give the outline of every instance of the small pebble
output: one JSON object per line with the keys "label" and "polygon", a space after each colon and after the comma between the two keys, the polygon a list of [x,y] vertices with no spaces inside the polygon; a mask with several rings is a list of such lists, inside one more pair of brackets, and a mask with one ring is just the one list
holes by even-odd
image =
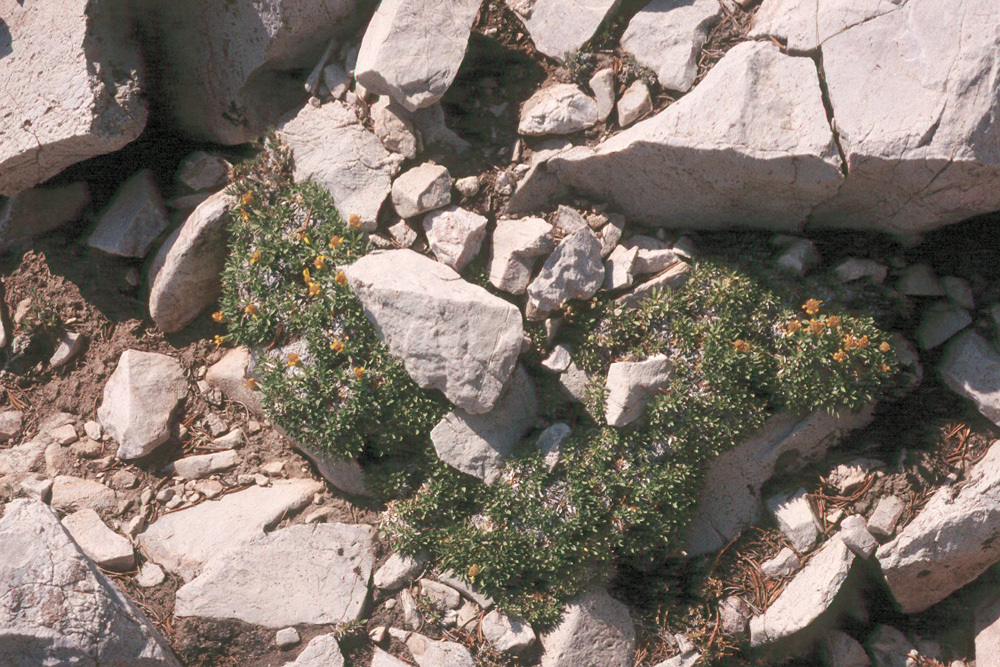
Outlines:
{"label": "small pebble", "polygon": [[280,648],[286,648],[297,644],[302,640],[298,632],[295,628],[285,628],[276,632],[275,641],[276,645]]}
{"label": "small pebble", "polygon": [[265,487],[270,485],[270,480],[267,475],[258,473],[253,475],[253,479],[257,486]]}
{"label": "small pebble", "polygon": [[136,580],[137,585],[143,588],[148,588],[156,586],[164,582],[167,577],[161,567],[154,563],[150,562],[146,562],[140,568]]}
{"label": "small pebble", "polygon": [[84,423],[84,431],[87,436],[95,441],[100,440],[103,434],[103,430],[101,426],[98,422],[91,420]]}
{"label": "small pebble", "polygon": [[77,441],[78,437],[75,428],[72,424],[65,424],[65,425],[49,430],[49,435],[58,443],[65,446]]}
{"label": "small pebble", "polygon": [[258,421],[254,420],[250,420],[247,424],[247,429],[250,434],[255,434],[261,431],[261,425]]}

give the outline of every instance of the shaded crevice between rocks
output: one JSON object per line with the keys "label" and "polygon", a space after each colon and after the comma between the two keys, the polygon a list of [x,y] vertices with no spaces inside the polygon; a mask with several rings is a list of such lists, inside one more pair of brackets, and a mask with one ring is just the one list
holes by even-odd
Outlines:
{"label": "shaded crevice between rocks", "polygon": [[841,161],[841,171],[846,180],[849,175],[846,154],[843,148],[836,122],[835,115],[823,66],[823,58],[822,49],[818,48],[810,57],[816,65],[821,95],[822,102],[832,134],[834,143]]}

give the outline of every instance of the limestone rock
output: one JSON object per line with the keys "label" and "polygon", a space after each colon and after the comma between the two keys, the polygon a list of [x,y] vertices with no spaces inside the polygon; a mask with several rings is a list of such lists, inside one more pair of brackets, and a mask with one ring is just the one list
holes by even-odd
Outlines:
{"label": "limestone rock", "polygon": [[423,227],[431,249],[438,260],[457,271],[461,271],[475,256],[479,251],[486,232],[487,218],[457,206],[450,206],[432,212],[424,217]]}
{"label": "limestone rock", "polygon": [[570,53],[577,51],[595,34],[602,23],[617,10],[621,0],[593,0],[583,3],[570,0],[506,0],[507,4],[522,21],[538,51],[552,58],[563,59]]}
{"label": "limestone rock", "polygon": [[356,80],[368,90],[383,95],[388,95],[411,111],[430,106],[440,100],[453,81],[464,58],[472,27],[482,0],[428,0],[417,4],[402,0],[387,0],[379,5],[366,30],[361,44],[355,69]]}
{"label": "limestone rock", "polygon": [[222,157],[198,150],[185,157],[179,166],[176,179],[193,191],[213,190],[225,186],[230,176],[232,165]]}
{"label": "limestone rock", "polygon": [[539,90],[526,101],[522,107],[518,129],[519,134],[530,136],[571,134],[591,127],[599,122],[601,113],[596,100],[586,94],[576,86],[571,84],[556,84]]}
{"label": "limestone rock", "polygon": [[564,235],[569,235],[581,229],[588,227],[588,223],[581,213],[574,208],[564,205],[560,205],[557,210],[551,221],[555,228]]}
{"label": "limestone rock", "polygon": [[521,619],[511,618],[494,609],[483,618],[482,627],[483,637],[493,645],[496,650],[502,653],[511,653],[518,654],[530,647],[536,640],[535,632],[530,625]]}
{"label": "limestone rock", "polygon": [[363,610],[374,560],[372,551],[373,529],[368,525],[328,524],[296,524],[269,534],[259,535],[215,557],[206,564],[201,574],[176,591],[175,615],[215,618],[232,618],[271,628],[300,624],[335,624],[358,620]]}
{"label": "limestone rock", "polygon": [[801,565],[799,558],[790,548],[783,547],[776,556],[762,563],[760,567],[761,572],[766,576],[773,577],[778,577],[789,576],[798,570]]}
{"label": "limestone rock", "polygon": [[832,667],[870,667],[871,662],[862,645],[850,635],[838,630],[832,630],[824,637],[821,647],[821,653],[826,663]]}
{"label": "limestone rock", "polygon": [[813,242],[806,239],[799,239],[791,243],[788,247],[777,259],[775,263],[780,270],[802,278],[813,268],[820,263],[821,258]]}
{"label": "limestone rock", "polygon": [[209,475],[234,468],[239,462],[239,456],[236,451],[231,449],[223,451],[185,457],[172,462],[166,467],[166,471],[185,479],[200,479]]}
{"label": "limestone rock", "polygon": [[621,244],[625,247],[637,250],[635,270],[636,275],[657,274],[682,261],[682,257],[672,249],[668,248],[666,244],[651,237],[637,234],[632,236]]}
{"label": "limestone rock", "polygon": [[870,635],[866,643],[868,652],[872,659],[874,667],[909,667],[910,660],[908,659],[911,652],[916,653],[916,648],[902,632],[895,628],[887,625],[879,624]]}
{"label": "limestone rock", "polygon": [[294,159],[294,176],[296,180],[312,179],[331,194],[337,211],[345,221],[357,214],[364,231],[374,230],[379,210],[390,191],[393,177],[398,171],[402,157],[387,151],[375,135],[360,123],[354,110],[342,102],[334,101],[317,108],[307,104],[295,113],[284,117],[277,126],[277,134],[291,149]]}
{"label": "limestone rock", "polygon": [[147,455],[170,438],[170,423],[174,410],[187,393],[187,383],[180,365],[175,359],[162,354],[127,350],[121,356],[115,371],[106,383],[101,406],[98,411],[98,419],[103,427],[119,445],[117,456],[122,459],[132,459]]}
{"label": "limestone rock", "polygon": [[702,655],[695,649],[689,649],[663,662],[657,664],[655,667],[695,667],[700,663]]}
{"label": "limestone rock", "polygon": [[[677,261],[652,278],[636,286],[630,291],[616,299],[617,304],[632,306],[637,304],[654,293],[677,289],[685,283],[691,270],[691,265],[682,261]],[[637,256],[637,264],[639,259]]]}
{"label": "limestone rock", "polygon": [[520,349],[523,333],[520,311],[514,306],[463,280],[454,271],[440,263],[409,250],[393,250],[367,255],[344,270],[351,286],[360,298],[366,313],[392,354],[402,360],[409,374],[420,387],[440,389],[454,405],[472,414],[487,412],[493,408],[514,368]]}
{"label": "limestone rock", "polygon": [[841,529],[838,535],[845,544],[856,556],[866,559],[870,558],[878,547],[878,543],[869,531],[863,516],[859,515],[852,515],[845,518],[841,524]]}
{"label": "limestone rock", "polygon": [[227,242],[231,208],[235,205],[235,199],[223,191],[211,196],[196,208],[178,229],[164,242],[153,261],[149,273],[152,286],[149,299],[150,316],[162,331],[171,333],[184,328],[216,300],[221,291],[221,275],[228,253]]}
{"label": "limestone rock", "polygon": [[820,533],[820,525],[806,494],[805,489],[801,488],[788,494],[768,498],[767,503],[768,507],[774,516],[779,528],[789,540],[795,550],[801,553],[809,550],[816,541]]}
{"label": "limestone rock", "polygon": [[820,549],[767,610],[763,615],[755,617],[750,621],[752,647],[786,638],[805,628],[829,607],[847,577],[855,556],[836,535]]}
{"label": "limestone rock", "polygon": [[631,125],[654,110],[649,88],[641,80],[637,79],[624,91],[617,104],[618,120],[619,126],[623,128]]}
{"label": "limestone rock", "polygon": [[529,285],[527,289],[531,306],[540,311],[547,312],[557,309],[565,302],[571,299],[587,299],[594,295],[604,282],[604,268],[600,255],[601,243],[589,228],[583,228],[563,239],[545,262],[540,273]]}
{"label": "limestone rock", "polygon": [[322,73],[322,77],[323,83],[330,92],[330,96],[334,99],[339,100],[343,100],[350,88],[352,79],[351,75],[336,63],[330,63],[323,68]]}
{"label": "limestone rock", "polygon": [[65,664],[72,655],[89,664],[114,665],[141,665],[145,667],[180,667],[163,637],[131,602],[83,554],[52,512],[41,501],[15,500],[8,503],[0,520],[0,595],[0,664],[16,666]]}
{"label": "limestone rock", "polygon": [[279,630],[275,636],[275,645],[279,648],[286,648],[300,643],[301,637],[296,629],[291,627]]}
{"label": "limestone rock", "polygon": [[558,625],[541,637],[542,648],[541,667],[578,667],[582,665],[600,665],[604,667],[632,667],[632,653],[635,647],[635,632],[627,608],[601,589],[588,592],[569,601]]}
{"label": "limestone rock", "polygon": [[166,229],[169,223],[159,190],[151,170],[145,169],[133,175],[119,188],[110,204],[102,213],[95,228],[88,239],[88,244],[92,247],[114,255],[139,258],[145,257],[158,235]]}
{"label": "limestone rock", "polygon": [[458,609],[461,605],[461,596],[458,591],[446,585],[430,579],[423,578],[419,582],[421,594],[428,598],[442,609]]}
{"label": "limestone rock", "polygon": [[774,37],[785,42],[790,51],[811,51],[817,49],[828,39],[856,25],[885,13],[893,11],[905,4],[906,0],[894,0],[860,3],[843,0],[821,3],[811,3],[800,0],[764,0],[753,19],[749,36],[755,39]]}
{"label": "limestone rock", "polygon": [[491,485],[499,478],[501,464],[535,422],[537,415],[537,402],[534,384],[525,370],[519,366],[514,372],[492,410],[486,413],[471,414],[463,410],[452,410],[432,430],[430,437],[439,458],[462,472],[475,476]]}
{"label": "limestone rock", "polygon": [[748,622],[751,615],[751,610],[749,605],[745,600],[738,596],[734,595],[730,595],[720,601],[718,609],[722,629],[725,634],[736,636],[741,635],[746,631]]}
{"label": "limestone rock", "polygon": [[71,221],[78,220],[91,200],[86,182],[77,182],[68,185],[53,187],[40,187],[24,190],[9,198],[0,209],[0,249],[43,235]]}
{"label": "limestone rock", "polygon": [[548,427],[538,436],[537,445],[547,470],[550,472],[558,465],[560,458],[560,449],[563,444],[571,434],[571,428],[567,425],[563,423],[557,423]]}
{"label": "limestone rock", "polygon": [[154,563],[146,562],[141,565],[136,580],[136,584],[143,588],[151,588],[159,585],[166,580],[166,575],[162,569]]}
{"label": "limestone rock", "polygon": [[658,355],[640,362],[616,362],[611,364],[606,382],[607,392],[605,419],[610,426],[623,426],[629,424],[640,416],[648,403],[655,397],[659,389],[665,388],[669,384],[674,365],[665,355]]}
{"label": "limestone rock", "polygon": [[434,640],[413,632],[406,640],[406,644],[418,667],[475,667],[475,663],[468,649],[463,645],[456,642]]}
{"label": "limestone rock", "polygon": [[630,217],[647,224],[686,228],[716,229],[734,225],[781,230],[798,230],[815,205],[834,196],[843,180],[837,149],[824,108],[816,68],[810,60],[783,55],[773,43],[745,42],[734,46],[692,92],[653,117],[605,140],[595,148],[580,147],[549,158],[548,167],[565,184],[599,200],[612,202]]}
{"label": "limestone rock", "polygon": [[709,31],[718,20],[722,10],[718,0],[653,0],[637,13],[631,20],[621,39],[622,48],[634,56],[639,64],[654,70],[661,87],[683,93],[691,89],[697,74],[697,65],[702,47],[707,40]]}
{"label": "limestone rock", "polygon": [[903,294],[909,296],[944,296],[944,291],[932,268],[926,264],[915,264],[907,267],[903,270],[895,287]]}
{"label": "limestone rock", "polygon": [[852,282],[863,278],[867,278],[876,284],[880,284],[884,281],[887,274],[887,267],[877,262],[860,258],[851,257],[846,259],[836,266],[833,271],[840,282],[845,283]]}
{"label": "limestone rock", "polygon": [[[370,667],[409,667],[409,663],[404,662],[379,648],[375,646],[371,664]],[[325,667],[323,666],[317,665],[316,667]],[[336,665],[332,667],[341,667]]]}
{"label": "limestone rock", "polygon": [[941,279],[941,284],[946,296],[959,306],[967,310],[971,310],[975,308],[975,302],[973,293],[971,287],[967,281],[961,278],[954,276],[946,276]]}
{"label": "limestone rock", "polygon": [[391,188],[392,202],[398,214],[405,219],[411,218],[431,210],[448,205],[451,201],[451,189],[453,181],[446,167],[432,163],[425,163],[407,171],[394,181]]}
{"label": "limestone rock", "polygon": [[5,442],[14,439],[21,433],[23,422],[23,413],[19,410],[8,410],[0,412],[0,442]]}
{"label": "limestone rock", "polygon": [[974,331],[968,331],[957,337],[948,344],[939,366],[939,372],[944,383],[955,392],[973,401],[981,413],[996,424],[1000,425],[1000,356],[991,344]]}
{"label": "limestone rock", "polygon": [[244,404],[254,415],[261,416],[263,411],[258,394],[246,384],[250,376],[247,371],[251,356],[250,351],[244,347],[236,347],[226,353],[223,358],[208,368],[205,376],[205,380],[209,386],[219,389],[229,400]]}
{"label": "limestone rock", "polygon": [[879,548],[877,556],[890,590],[904,613],[917,613],[935,604],[974,579],[1000,559],[1000,463],[1000,449],[995,442],[980,462],[975,465],[962,488],[944,487],[937,491],[909,525],[904,528],[895,539]]}
{"label": "limestone rock", "polygon": [[491,248],[489,281],[497,288],[513,294],[522,294],[527,289],[536,258],[547,254],[555,248],[552,225],[539,218],[526,218],[519,220],[499,220],[494,231]]}
{"label": "limestone rock", "polygon": [[90,509],[96,511],[108,511],[116,508],[117,498],[116,493],[108,487],[96,481],[65,475],[57,475],[53,481],[50,505],[54,511],[64,514],[75,512],[85,509]]}
{"label": "limestone rock", "polygon": [[906,507],[906,503],[896,496],[885,496],[880,499],[872,515],[867,522],[867,528],[874,535],[885,537],[891,537],[895,530],[896,525]]}
{"label": "limestone rock", "polygon": [[391,103],[391,98],[384,97],[372,107],[373,128],[376,135],[382,143],[386,150],[399,154],[408,159],[412,159],[416,157],[420,143],[413,125],[405,111],[396,105]]}
{"label": "limestone rock", "polygon": [[373,580],[374,585],[378,588],[386,590],[395,590],[405,585],[414,579],[427,566],[427,560],[397,553],[393,553],[388,559],[375,573]]}
{"label": "limestone rock", "polygon": [[75,358],[82,352],[87,340],[86,336],[80,333],[72,332],[63,332],[60,337],[56,350],[50,358],[49,363],[50,368],[58,368],[64,366]]}
{"label": "limestone rock", "polygon": [[976,608],[974,616],[975,628],[975,655],[977,667],[1000,667],[1000,597],[994,595]]}
{"label": "limestone rock", "polygon": [[101,568],[114,571],[127,571],[133,569],[135,561],[132,545],[127,539],[111,530],[94,510],[85,507],[67,516],[61,521],[64,527],[83,552]]}
{"label": "limestone rock", "polygon": [[45,181],[75,163],[122,148],[137,137],[145,126],[147,112],[141,93],[141,61],[137,45],[129,33],[128,5],[95,4],[85,0],[62,0],[51,2],[31,2],[3,0],[0,4],[4,25],[0,39],[0,75],[8,100],[0,111],[0,196],[10,196]]}
{"label": "limestone rock", "polygon": [[932,349],[942,344],[971,324],[972,319],[968,312],[959,306],[949,301],[942,300],[927,307],[922,314],[920,323],[915,332],[916,339],[922,349],[927,350]]}
{"label": "limestone rock", "polygon": [[[294,662],[286,663],[284,667],[344,667],[344,659],[334,634],[328,634],[315,637],[298,656]],[[372,666],[376,665],[373,660]]]}
{"label": "limestone rock", "polygon": [[138,539],[140,547],[150,560],[181,576],[187,582],[199,574],[207,561],[226,548],[233,547],[263,534],[264,529],[274,525],[289,514],[301,509],[310,503],[314,494],[322,491],[322,485],[310,479],[275,480],[270,487],[254,486],[193,507],[159,517]]}
{"label": "limestone rock", "polygon": [[593,92],[595,101],[597,104],[599,121],[602,122],[606,121],[615,105],[615,77],[613,68],[604,68],[596,72],[587,83]]}
{"label": "limestone rock", "polygon": [[44,433],[40,433],[33,438],[25,442],[7,449],[0,449],[0,475],[18,474],[43,470],[45,466],[45,450],[53,441],[51,437]]}

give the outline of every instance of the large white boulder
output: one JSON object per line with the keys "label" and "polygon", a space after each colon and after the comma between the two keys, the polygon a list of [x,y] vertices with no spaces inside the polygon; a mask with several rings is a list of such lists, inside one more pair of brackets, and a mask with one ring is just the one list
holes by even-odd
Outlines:
{"label": "large white boulder", "polygon": [[794,52],[812,51],[818,48],[828,39],[856,25],[875,17],[899,9],[907,0],[828,0],[822,3],[811,0],[764,0],[752,20],[749,36],[755,39],[776,38],[786,44],[788,49]]}
{"label": "large white boulder", "polygon": [[603,588],[582,594],[568,602],[558,625],[541,637],[542,648],[541,667],[578,667],[585,665],[608,667],[632,667],[632,651],[635,647],[635,632],[627,607],[613,598]]}
{"label": "large white boulder", "polygon": [[521,348],[523,326],[520,312],[515,306],[464,280],[454,271],[441,263],[409,250],[401,249],[367,255],[345,269],[348,281],[360,299],[367,315],[392,354],[402,360],[407,371],[420,387],[440,389],[454,405],[472,414],[484,413],[492,409],[512,372]]}
{"label": "large white boulder", "polygon": [[939,371],[941,378],[947,386],[955,392],[971,400],[985,417],[1000,426],[1000,353],[985,339],[974,331],[968,331],[958,336],[946,346],[944,355],[939,365]]}
{"label": "large white boulder", "polygon": [[628,215],[648,224],[704,229],[737,226],[796,231],[816,205],[835,195],[843,180],[837,146],[824,109],[817,69],[811,60],[783,55],[773,43],[747,42],[733,47],[694,90],[660,113],[602,142],[595,149],[581,147],[552,156],[547,165],[564,183],[598,199],[611,201]]}
{"label": "large white boulder", "polygon": [[15,666],[80,664],[121,665],[140,665],[144,667],[181,667],[164,639],[142,613],[81,551],[50,509],[41,502],[21,499],[8,502],[0,519],[0,629],[0,664]]}
{"label": "large white boulder", "polygon": [[147,111],[140,93],[141,61],[136,44],[130,35],[128,3],[94,3],[87,0],[0,0],[0,14],[5,26],[0,31],[0,79],[3,83],[4,104],[0,105],[0,196],[10,196],[49,179],[76,162],[118,150],[137,137],[145,126]]}
{"label": "large white boulder", "polygon": [[356,80],[369,91],[389,96],[411,111],[430,106],[442,98],[456,76],[464,58],[472,27],[482,0],[424,0],[416,3],[405,0],[383,0],[369,23],[360,47],[355,72]]}
{"label": "large white boulder", "polygon": [[620,0],[505,0],[507,4],[521,20],[531,37],[536,49],[549,57],[561,60],[569,54],[578,50],[594,35],[599,27],[618,8]]}
{"label": "large white boulder", "polygon": [[956,590],[972,581],[1000,559],[1000,473],[1000,448],[995,441],[981,461],[976,464],[961,488],[943,487],[937,491],[909,525],[904,527],[895,539],[879,548],[876,555],[889,588],[904,613],[917,613],[939,602]]}

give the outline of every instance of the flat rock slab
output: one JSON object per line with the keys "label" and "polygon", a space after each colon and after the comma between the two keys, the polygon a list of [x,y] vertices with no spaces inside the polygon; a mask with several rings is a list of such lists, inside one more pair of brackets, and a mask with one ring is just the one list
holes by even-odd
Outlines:
{"label": "flat rock slab", "polygon": [[746,42],[733,47],[694,90],[652,118],[645,120],[599,144],[595,149],[579,147],[552,157],[547,166],[562,182],[600,200],[613,201],[625,214],[647,224],[686,228],[713,229],[735,226],[797,231],[815,206],[835,195],[844,179],[837,147],[824,109],[816,65],[809,59],[786,56],[772,43]]}
{"label": "flat rock slab", "polygon": [[21,0],[1,0],[0,13],[4,21],[4,37],[0,37],[0,74],[7,100],[0,115],[0,196],[10,196],[51,178],[74,163],[118,150],[139,136],[145,125],[147,112],[140,90],[141,59],[136,43],[128,33],[128,17],[122,14],[125,7],[91,3],[87,0],[61,0],[50,2],[25,2]]}
{"label": "flat rock slab", "polygon": [[660,389],[666,388],[670,381],[674,365],[665,355],[658,355],[640,362],[616,362],[611,364],[606,382],[607,394],[605,419],[610,426],[623,426],[629,424],[640,416],[648,403],[652,401]]}
{"label": "flat rock slab", "polygon": [[521,20],[531,37],[536,49],[549,57],[562,60],[569,54],[578,50],[596,33],[599,27],[619,7],[620,0],[505,0],[507,4]]}
{"label": "flat rock slab", "polygon": [[81,551],[50,509],[41,502],[21,499],[8,502],[0,520],[0,601],[0,664],[16,667],[42,665],[133,665],[145,667],[181,667],[164,639],[148,620]]}
{"label": "flat rock slab", "polygon": [[594,295],[604,282],[605,272],[601,256],[601,243],[588,227],[576,231],[562,240],[551,255],[546,260],[538,276],[528,286],[529,306],[542,312],[547,312],[560,308],[564,302],[573,299],[587,299]]}
{"label": "flat rock slab", "polygon": [[270,487],[254,487],[160,517],[138,538],[139,544],[150,560],[189,581],[199,574],[206,562],[221,551],[261,535],[266,528],[273,526],[290,513],[301,509],[310,503],[314,494],[322,490],[322,484],[311,480],[275,480]]}
{"label": "flat rock slab", "polygon": [[402,158],[386,150],[376,136],[359,122],[354,109],[339,101],[334,101],[317,108],[308,103],[293,114],[284,117],[277,126],[278,135],[291,149],[294,159],[294,178],[299,181],[311,179],[330,193],[339,214],[346,221],[352,214],[359,216],[363,230],[374,230],[379,210],[390,191],[393,177],[398,171]]}
{"label": "flat rock slab", "polygon": [[939,372],[944,383],[953,391],[973,401],[980,412],[991,421],[1000,425],[1000,355],[990,343],[977,333],[970,331],[960,335],[948,344],[939,366]]}
{"label": "flat rock slab", "polygon": [[96,511],[109,511],[115,508],[117,503],[117,496],[114,490],[99,482],[82,478],[64,475],[57,475],[52,484],[50,504],[53,510],[63,514],[76,512],[85,509],[90,509]]}
{"label": "flat rock slab", "polygon": [[134,568],[135,560],[132,545],[127,539],[111,530],[93,509],[83,509],[66,516],[62,521],[63,525],[83,552],[99,566],[107,570],[120,571],[128,571]]}
{"label": "flat rock slab", "polygon": [[406,171],[393,182],[391,190],[392,204],[401,218],[408,219],[434,209],[446,206],[451,203],[451,190],[453,181],[446,167],[432,163],[425,163]]}
{"label": "flat rock slab", "polygon": [[407,638],[406,642],[411,654],[419,667],[475,667],[476,663],[468,649],[462,644],[455,642],[434,640],[419,634],[413,633]]}
{"label": "flat rock slab", "polygon": [[295,661],[286,663],[284,667],[343,667],[344,659],[335,636],[331,634],[316,636],[298,656]]}
{"label": "flat rock slab", "polygon": [[938,490],[910,524],[903,528],[895,539],[879,548],[876,554],[889,588],[904,614],[917,613],[944,599],[954,591],[972,581],[1000,559],[1000,446],[994,443],[980,462],[976,464],[962,488],[945,487]]}
{"label": "flat rock slab", "polygon": [[526,290],[531,278],[531,274],[538,257],[546,255],[554,249],[556,244],[554,238],[552,225],[540,218],[525,218],[517,220],[498,220],[493,235],[491,247],[489,280],[494,287],[513,294],[522,294]]}
{"label": "flat rock slab", "polygon": [[474,21],[482,0],[427,0],[417,3],[400,0],[386,0],[379,5],[366,30],[360,46],[355,72],[356,80],[368,90],[391,97],[410,111],[430,106],[440,100],[453,81],[463,61]]}
{"label": "flat rock slab", "polygon": [[792,546],[797,552],[806,553],[815,543],[820,534],[820,524],[809,501],[805,489],[801,488],[790,493],[772,497],[767,500],[767,504],[781,532],[785,534]]}
{"label": "flat rock slab", "polygon": [[147,455],[169,440],[171,421],[174,411],[187,394],[187,382],[180,364],[174,358],[156,353],[126,350],[121,356],[114,372],[105,385],[102,402],[97,414],[99,422],[119,445],[117,456],[122,459],[132,459]]}
{"label": "flat rock slab", "polygon": [[635,632],[627,607],[613,598],[604,589],[588,592],[569,601],[558,625],[540,638],[542,645],[541,667],[578,667],[583,664],[605,667],[632,667],[632,652],[635,647]]}
{"label": "flat rock slab", "polygon": [[816,553],[805,567],[790,583],[763,615],[752,618],[750,622],[752,647],[786,638],[804,629],[829,607],[849,574],[855,556],[836,535]]}
{"label": "flat rock slab", "polygon": [[518,132],[523,135],[532,136],[570,134],[584,130],[600,122],[600,112],[597,101],[572,84],[557,84],[542,89],[533,94],[524,104],[521,111]]}
{"label": "flat rock slab", "polygon": [[234,468],[239,462],[239,455],[234,449],[186,457],[174,461],[166,467],[167,472],[175,474],[185,479],[199,479],[215,473],[220,472]]}
{"label": "flat rock slab", "polygon": [[4,249],[15,243],[29,240],[42,235],[66,223],[79,219],[90,201],[89,189],[86,182],[78,182],[55,187],[40,187],[24,190],[9,198],[0,210],[0,249]]}
{"label": "flat rock slab", "polygon": [[215,618],[232,618],[271,628],[279,628],[299,624],[339,624],[357,620],[363,611],[374,561],[373,544],[374,531],[370,526],[341,524],[299,524],[256,537],[214,558],[206,564],[202,573],[177,591],[175,615]]}
{"label": "flat rock slab", "polygon": [[410,250],[403,249],[369,254],[345,269],[345,274],[380,336],[393,355],[402,360],[407,371],[419,386],[441,390],[454,405],[472,414],[487,412],[493,408],[514,368],[521,346],[523,331],[521,314],[517,307],[464,280],[449,267]]}
{"label": "flat rock slab", "polygon": [[144,169],[131,176],[117,191],[108,207],[102,212],[97,224],[87,241],[91,247],[117,256],[137,258],[145,257],[155,240],[169,225],[169,219],[153,174],[150,170]]}
{"label": "flat rock slab", "polygon": [[221,291],[221,275],[227,256],[228,227],[231,209],[236,199],[222,191],[213,195],[197,206],[180,227],[164,243],[157,253],[149,272],[152,284],[149,300],[149,311],[153,320],[162,331],[169,333],[183,329],[216,300]]}
{"label": "flat rock slab", "polygon": [[820,47],[826,40],[854,26],[878,16],[899,9],[907,0],[879,0],[864,2],[853,0],[831,0],[821,3],[808,0],[763,0],[752,21],[749,37],[755,39],[777,38],[785,43],[790,51],[811,51]]}

